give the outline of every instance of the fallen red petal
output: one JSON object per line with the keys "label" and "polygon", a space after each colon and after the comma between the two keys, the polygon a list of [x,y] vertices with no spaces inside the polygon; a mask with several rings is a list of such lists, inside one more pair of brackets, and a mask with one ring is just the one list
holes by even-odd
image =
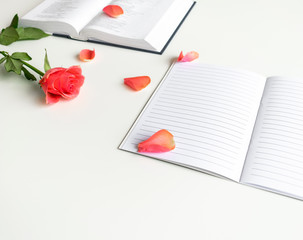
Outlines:
{"label": "fallen red petal", "polygon": [[122,8],[120,6],[116,5],[109,5],[103,8],[103,12],[107,14],[108,16],[112,17],[116,18],[114,17],[118,17],[118,16],[123,14],[124,13]]}
{"label": "fallen red petal", "polygon": [[187,53],[183,56],[182,50],[177,60],[179,62],[190,62],[198,58],[199,56],[199,54],[197,52],[193,51]]}
{"label": "fallen red petal", "polygon": [[124,78],[124,84],[132,88],[133,90],[138,91],[139,91],[146,87],[151,81],[150,77],[148,76],[137,76],[139,77]]}
{"label": "fallen red petal", "polygon": [[79,58],[82,61],[90,61],[95,58],[95,49],[91,50],[87,49],[84,49],[80,51]]}
{"label": "fallen red petal", "polygon": [[167,152],[173,150],[175,147],[175,143],[173,137],[173,135],[168,131],[164,129],[162,129],[157,132],[151,136],[151,137],[144,141],[138,144],[138,152],[145,152],[156,153]]}
{"label": "fallen red petal", "polygon": [[179,56],[177,60],[179,62],[183,59],[184,55],[183,56],[183,51],[181,51]]}

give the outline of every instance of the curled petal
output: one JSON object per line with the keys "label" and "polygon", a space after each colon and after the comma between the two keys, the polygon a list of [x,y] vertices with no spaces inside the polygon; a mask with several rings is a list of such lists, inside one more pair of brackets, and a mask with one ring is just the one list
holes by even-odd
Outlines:
{"label": "curled petal", "polygon": [[183,56],[183,51],[181,51],[179,56],[177,60],[179,62],[183,59],[184,55]]}
{"label": "curled petal", "polygon": [[144,141],[138,144],[138,152],[145,152],[156,153],[167,152],[173,150],[175,147],[175,143],[173,137],[173,135],[168,131],[164,129],[162,129],[157,132],[151,136],[151,137]]}
{"label": "curled petal", "polygon": [[177,60],[179,62],[190,62],[198,58],[199,56],[199,54],[197,52],[193,51],[186,53],[186,55],[183,55],[183,54],[182,50]]}
{"label": "curled petal", "polygon": [[150,77],[148,76],[137,76],[139,77],[124,78],[124,84],[132,88],[133,90],[138,91],[139,91],[147,86],[151,81]]}
{"label": "curled petal", "polygon": [[87,49],[84,49],[80,51],[79,57],[81,61],[92,61],[90,60],[94,59],[95,55],[95,49],[91,50]]}
{"label": "curled petal", "polygon": [[52,104],[56,103],[60,100],[61,96],[60,95],[56,95],[49,92],[47,92],[46,95],[46,104]]}
{"label": "curled petal", "polygon": [[118,15],[122,15],[124,13],[122,8],[120,6],[116,5],[109,5],[103,8],[103,12],[107,14],[109,16],[114,18],[120,16]]}

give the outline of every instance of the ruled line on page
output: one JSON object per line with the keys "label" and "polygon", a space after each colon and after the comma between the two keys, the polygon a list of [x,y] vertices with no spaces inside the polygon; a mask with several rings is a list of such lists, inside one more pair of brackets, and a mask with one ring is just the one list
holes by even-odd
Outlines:
{"label": "ruled line on page", "polygon": [[[206,82],[202,84],[200,80],[199,79],[195,80],[187,80],[187,84],[184,84],[184,81],[181,79],[176,79],[174,80],[174,84],[170,83],[169,82],[169,86],[173,85],[175,86],[188,87],[192,87],[190,88],[197,86],[205,86],[210,87],[208,86],[219,88],[221,87],[222,83],[221,81],[215,81],[217,80],[213,78],[212,81]],[[245,91],[249,90],[249,87],[245,86],[246,85],[241,86],[240,84],[236,83],[234,84],[229,84],[229,86],[226,86],[225,89],[227,89],[231,91],[240,92],[244,90]],[[253,92],[248,95],[253,96]],[[191,86],[187,85],[192,82]]]}
{"label": "ruled line on page", "polygon": [[269,117],[264,117],[264,121],[266,121],[265,125],[266,124],[270,124],[275,123],[277,122],[282,124],[279,125],[290,128],[296,128],[298,130],[303,130],[303,128],[299,128],[299,126],[302,126],[300,122],[297,119],[297,122],[291,121],[288,120],[295,120],[294,118],[282,119],[280,118],[282,117],[277,118]]}
{"label": "ruled line on page", "polygon": [[[297,181],[301,183],[303,182],[302,179],[303,178],[293,177],[294,172],[295,173],[297,174],[296,172],[287,170],[286,171],[286,172],[290,172],[291,174],[292,175],[288,174],[285,174],[274,171],[271,171],[274,169],[278,169],[283,170],[283,169],[273,165],[263,164],[259,164],[264,166],[260,168],[256,167],[253,167],[254,170],[268,173],[273,175],[282,176],[286,178],[291,179]],[[265,170],[264,167],[265,166],[271,167],[269,168],[272,169],[269,171]],[[285,170],[283,171],[284,173],[285,171]],[[256,166],[256,163],[255,164]]]}
{"label": "ruled line on page", "polygon": [[[214,111],[218,108],[221,110],[225,110],[224,113],[234,112],[240,116],[243,114],[246,118],[248,117],[249,109],[236,106],[232,105],[232,103],[213,100],[209,100],[209,98],[206,103],[206,97],[200,97],[199,99],[190,97],[180,96],[176,94],[170,94],[168,93],[164,96],[159,96],[159,98],[164,99],[167,101],[165,103],[172,103],[175,101],[182,101],[184,106],[198,109],[202,106],[206,107],[208,106]],[[178,103],[174,104],[177,105],[181,105]],[[160,101],[161,104],[164,101]],[[186,105],[184,103],[190,103]],[[171,102],[170,101],[166,100],[171,100]],[[209,103],[214,103],[212,104]]]}
{"label": "ruled line on page", "polygon": [[280,109],[282,108],[272,107],[267,107],[267,113],[265,113],[266,116],[271,115],[277,114],[280,113],[288,115],[292,115],[296,116],[301,117],[303,118],[303,114],[298,114],[297,111],[293,111],[292,109],[286,108],[282,110]]}
{"label": "ruled line on page", "polygon": [[[284,143],[285,140],[283,138],[283,140],[281,139],[268,136],[264,137],[266,136],[260,136],[260,141],[258,142],[263,143],[268,143],[277,144],[274,142],[283,143]],[[301,148],[302,144],[303,144],[302,139],[295,138],[300,141],[298,142],[300,143],[296,142],[287,140],[287,142],[292,144],[293,145],[300,146]],[[284,146],[282,143],[281,146]]]}
{"label": "ruled line on page", "polygon": [[[155,111],[151,111],[150,114],[155,115],[157,115],[163,117],[172,117],[172,118],[176,117],[179,119],[196,122],[197,123],[205,123],[206,125],[215,126],[221,128],[226,128],[226,124],[227,125],[230,123],[222,121],[225,120],[224,119],[230,121],[229,119],[223,118],[225,119],[220,118],[216,119],[217,118],[206,117],[200,118],[202,117],[190,115],[192,116],[190,117],[196,117],[195,119],[186,117],[182,117],[177,115],[172,115],[170,111],[170,114],[165,114],[160,111],[160,113]],[[241,129],[242,130],[244,129],[243,125],[245,126],[244,124],[240,123],[241,126],[237,125],[232,127],[238,129],[236,130],[232,129],[229,131],[237,133],[240,135],[242,135]],[[160,119],[168,121],[170,121],[166,118],[161,118],[152,116],[153,118]],[[187,114],[182,113],[183,116]],[[208,121],[203,121],[203,119],[206,120]],[[155,110],[157,109],[152,109]]]}
{"label": "ruled line on page", "polygon": [[253,173],[251,175],[256,177],[258,178],[262,178],[266,180],[274,181],[278,183],[283,183],[288,185],[291,186],[298,188],[302,188],[303,190],[303,187],[299,184],[295,184],[291,182],[283,180],[282,180],[279,178],[271,177],[266,175]]}
{"label": "ruled line on page", "polygon": [[[269,122],[264,122],[264,128],[262,129],[271,129],[268,127],[266,127],[267,125],[272,126],[282,127],[283,129],[284,130],[279,129],[280,131],[287,132],[292,132],[287,129],[292,129],[298,131],[303,131],[303,129],[300,129],[296,127],[285,124],[285,122],[283,123],[280,122],[282,121],[277,122],[279,123],[272,122],[268,123]],[[278,124],[280,123],[282,124]]]}
{"label": "ruled line on page", "polygon": [[[182,138],[185,139],[195,138],[195,142],[197,138],[201,139],[201,138],[206,140],[215,142],[218,144],[227,146],[227,147],[235,149],[235,150],[230,150],[232,151],[236,154],[239,152],[235,151],[236,150],[238,150],[237,146],[235,146],[236,144],[229,143],[229,141],[232,141],[232,139],[216,134],[210,132],[204,131],[195,131],[196,133],[200,133],[198,134],[193,134],[186,131],[187,130],[191,130],[190,128],[182,127],[181,130],[179,130],[175,127],[177,126],[171,126],[174,132],[174,133],[181,134],[182,134]],[[158,130],[161,129],[162,125],[154,126],[148,126],[143,124],[142,126],[143,126],[156,129]],[[165,129],[170,130],[170,128],[166,125],[165,124]],[[142,128],[139,130],[146,131],[146,127],[145,129]],[[176,135],[179,136],[181,135]],[[183,136],[185,135],[186,137]]]}
{"label": "ruled line on page", "polygon": [[[246,116],[248,115],[247,113],[249,113],[249,108],[246,106],[242,104],[238,104],[238,102],[234,101],[227,101],[224,99],[214,99],[216,98],[209,99],[209,94],[205,95],[198,96],[188,96],[184,94],[168,92],[165,95],[165,96],[168,100],[169,97],[172,101],[174,99],[170,97],[172,97],[182,99],[188,103],[195,104],[200,104],[204,106],[209,106],[210,104],[208,103],[212,103],[223,106],[229,106],[230,108],[237,109],[232,111],[236,112],[241,112],[246,113]],[[160,96],[160,98],[163,98],[163,96]],[[224,109],[227,110],[229,109]]]}
{"label": "ruled line on page", "polygon": [[190,101],[186,100],[186,98],[179,98],[181,97],[176,98],[177,96],[178,95],[169,94],[165,94],[170,96],[167,97],[163,96],[159,96],[160,100],[161,99],[160,103],[158,103],[154,104],[159,106],[166,107],[171,107],[176,108],[179,106],[187,107],[182,109],[180,107],[180,110],[188,110],[186,109],[195,110],[202,110],[213,111],[219,113],[225,114],[244,120],[248,121],[248,115],[249,111],[248,109],[244,109],[238,110],[240,109],[235,110],[235,106],[225,102],[226,103],[221,103],[217,101],[210,100],[209,99],[207,103],[202,101],[204,100],[201,97],[200,101],[195,101],[195,99],[190,99]]}
{"label": "ruled line on page", "polygon": [[[222,160],[222,158],[214,157],[213,155],[209,154],[204,151],[200,151],[190,150],[186,148],[178,147],[175,148],[183,150],[181,154],[181,152],[175,152],[171,154],[176,154],[186,156],[193,158],[194,158],[199,161],[204,161],[226,169],[232,169],[233,163],[234,165],[233,161]],[[144,138],[133,138],[139,142],[131,142],[132,145],[134,145],[134,147],[137,147],[138,143],[144,141]],[[195,157],[190,154],[186,154],[186,152],[189,152],[189,150],[191,154],[193,152],[200,155],[202,156],[200,157]],[[216,160],[214,161],[206,160],[202,157],[205,156],[206,156]],[[201,150],[209,150],[204,148],[198,147]],[[222,153],[218,152],[216,153],[218,153],[222,155]],[[223,164],[221,163],[219,162],[223,162]],[[232,157],[229,158],[232,159]],[[224,156],[226,156],[225,154]]]}
{"label": "ruled line on page", "polygon": [[[233,121],[238,123],[241,125],[245,126],[246,120],[242,121],[236,120],[239,118],[230,118],[230,117],[218,114],[214,114],[215,111],[212,111],[210,114],[208,111],[207,115],[215,118],[210,118],[208,119],[212,119],[216,120],[216,118],[221,119],[223,119],[229,121]],[[183,115],[188,116],[199,117],[199,115],[193,114],[193,112],[196,113],[198,113],[206,115],[204,112],[200,111],[193,111],[186,109],[180,109],[179,107],[179,110],[184,110]],[[156,110],[158,112],[166,112],[174,114],[178,114],[179,112],[169,110],[156,107],[153,109]],[[191,113],[187,113],[187,111],[190,111]],[[217,112],[220,113],[222,112]],[[158,104],[157,106],[159,106]],[[171,109],[170,107],[169,109]],[[173,109],[175,109],[174,107]],[[220,121],[219,119],[218,121]],[[161,108],[161,105],[160,106]]]}
{"label": "ruled line on page", "polygon": [[[285,141],[279,141],[279,139],[270,138],[266,138],[264,142],[264,139],[263,141],[259,141],[259,143],[266,145],[270,145],[278,147],[278,148],[281,147],[279,150],[280,150],[285,147]],[[290,146],[287,146],[287,150],[288,149],[297,151],[302,152],[301,148],[294,147],[294,145],[301,146],[303,145],[296,143],[288,141],[286,142],[291,143]],[[268,140],[270,141],[265,141]],[[275,143],[278,142],[280,143]]]}
{"label": "ruled line on page", "polygon": [[[226,91],[212,91],[208,88],[204,88],[200,90],[195,90],[191,89],[181,88],[170,87],[167,91],[173,93],[181,94],[181,96],[184,95],[189,95],[193,97],[200,97],[201,95],[205,96],[209,96],[210,95],[212,99],[223,101],[229,100],[227,101],[234,103],[247,107],[247,104],[249,104],[251,100],[251,98],[245,97],[245,100],[244,97],[245,95],[232,94],[232,95]],[[241,100],[241,102],[238,101]]]}
{"label": "ruled line on page", "polygon": [[276,101],[270,100],[268,102],[269,105],[273,105],[273,106],[278,104],[284,106],[282,105],[292,106],[296,108],[302,108],[303,106],[302,107],[302,102],[297,101],[289,99],[287,99],[285,100],[280,102]]}
{"label": "ruled line on page", "polygon": [[[204,75],[202,74],[209,74],[209,76],[214,77],[219,77],[220,79],[224,79],[228,78],[232,79],[229,81],[237,81],[241,84],[251,85],[251,86],[255,87],[254,83],[253,85],[253,80],[259,77],[257,74],[253,74],[250,72],[245,72],[245,73],[228,69],[225,70],[221,68],[216,68],[212,66],[211,67],[207,67],[207,66],[199,68],[187,66],[185,68],[181,68],[175,70],[177,76],[179,76],[183,74],[190,77],[191,75],[196,73],[202,76]],[[184,70],[186,68],[186,72],[185,74]]]}
{"label": "ruled line on page", "polygon": [[208,97],[214,100],[224,101],[228,101],[237,105],[238,106],[242,106],[243,108],[247,108],[251,102],[246,98],[244,99],[242,96],[242,100],[240,103],[239,100],[241,98],[235,97],[233,96],[235,95],[227,95],[221,94],[217,92],[210,92],[206,90],[208,89],[204,89],[200,91],[196,90],[197,91],[188,91],[185,89],[181,90],[171,89],[171,88],[166,91],[169,93],[177,94],[182,97],[183,96],[187,96],[187,95],[191,96],[191,98],[200,100],[199,99],[201,98],[194,98],[197,97],[201,97],[201,95],[206,96],[210,96]]}
{"label": "ruled line on page", "polygon": [[[220,89],[220,85],[222,85],[222,82],[217,82],[219,83],[214,82],[212,78],[211,81],[203,84],[203,89],[206,89],[212,91],[229,94],[233,92],[233,93],[238,95],[241,96],[245,95],[246,94],[243,94],[247,92],[249,97],[252,98],[253,96],[253,92],[248,92],[249,89],[242,89],[242,91],[239,91],[239,84],[231,85],[228,86],[223,89]],[[168,86],[173,89],[181,89],[179,88],[190,90],[196,90],[196,87],[194,86],[201,86],[201,82],[200,84],[195,81],[194,83],[189,85],[190,81],[189,80],[185,85],[183,81],[179,81],[179,79],[174,79],[176,80],[172,83],[169,83]]]}
{"label": "ruled line on page", "polygon": [[274,119],[281,118],[288,119],[296,121],[300,121],[301,120],[303,116],[299,114],[289,113],[288,111],[287,115],[285,112],[269,111],[271,112],[269,113],[264,114],[265,118],[269,120]]}
{"label": "ruled line on page", "polygon": [[[222,147],[221,145],[220,150],[221,151],[215,150],[213,150],[217,148],[217,145],[209,142],[201,141],[195,141],[189,138],[185,138],[181,136],[177,135],[175,135],[175,139],[177,140],[178,144],[181,144],[181,146],[186,145],[192,147],[190,148],[200,149],[208,151],[210,151],[210,150],[219,154],[220,155],[226,156],[232,159],[234,154],[236,153],[235,151],[231,151],[230,149]],[[150,135],[146,134],[137,134],[143,137],[141,138],[133,138],[139,142],[136,142],[136,145],[137,144],[147,139]],[[193,143],[200,143],[198,142],[203,143],[203,146],[200,146]],[[141,129],[143,132],[148,130],[142,129]],[[204,145],[209,146],[207,147],[203,147]],[[153,133],[152,131],[148,131],[148,132]],[[185,140],[183,143],[182,140]]]}
{"label": "ruled line on page", "polygon": [[[275,127],[262,127],[263,132],[262,130],[261,133],[264,134],[269,134],[279,133],[280,136],[285,137],[287,136],[297,140],[301,139],[299,138],[294,138],[292,135],[302,136],[302,134],[300,133],[289,130],[283,129],[283,131],[282,132],[280,127],[284,125],[280,125],[276,124],[276,126],[279,126],[277,127],[279,128]],[[273,125],[272,123],[271,126]],[[266,131],[263,130],[268,130]],[[269,131],[271,132],[266,132]],[[289,135],[284,135],[287,134]],[[279,134],[275,134],[277,135]]]}
{"label": "ruled line on page", "polygon": [[[258,149],[262,149],[276,151],[274,152],[281,153],[289,155],[292,155],[298,157],[300,157],[300,159],[303,155],[302,155],[295,153],[292,151],[290,150],[294,150],[289,147],[286,148],[290,151],[281,150],[283,149],[279,148],[275,148],[274,146],[266,146],[267,144],[262,145],[264,146],[259,146]],[[275,144],[271,144],[269,145],[273,145]],[[281,145],[279,146],[280,148],[281,146]],[[277,146],[279,145],[275,145]]]}
{"label": "ruled line on page", "polygon": [[[212,165],[216,165],[218,167],[223,168],[227,170],[231,170],[234,168],[220,164],[216,161],[211,160],[208,158],[206,158],[204,157],[208,155],[206,154],[201,155],[203,156],[198,157],[194,156],[191,154],[186,154],[182,152],[175,152],[177,151],[170,153],[173,155],[178,155],[185,156],[191,158],[193,158],[198,161],[202,162],[206,162]],[[222,160],[223,159],[216,158],[212,156],[207,156],[213,158],[214,158],[218,160]]]}
{"label": "ruled line on page", "polygon": [[[295,103],[281,102],[279,105],[283,107],[283,106],[292,107],[300,111],[303,109],[303,106],[299,106],[294,104]],[[270,101],[267,103],[274,106],[275,104],[276,106],[276,102],[272,101]]]}
{"label": "ruled line on page", "polygon": [[[261,134],[260,139],[270,139],[284,141],[283,137],[284,138],[288,138],[299,141],[299,142],[303,141],[301,138],[296,137],[288,135],[287,135],[283,133],[278,132],[278,133],[271,131],[272,132],[267,131],[263,131],[265,130],[261,131]],[[271,138],[270,134],[271,135],[274,135],[279,137],[277,138]],[[279,131],[280,129],[271,128],[270,130]],[[302,135],[295,132],[288,132],[292,134],[297,134],[301,136]],[[296,143],[289,141],[293,144],[298,144]]]}
{"label": "ruled line on page", "polygon": [[[274,159],[269,157],[265,157],[263,156],[267,154],[263,152],[258,152],[262,154],[262,158],[261,156],[256,156],[256,159],[261,162],[265,163],[267,162],[271,162],[273,164],[277,164],[277,163],[284,167],[286,166],[290,166],[291,167],[300,169],[301,170],[297,172],[301,172],[302,169],[303,171],[303,166],[295,164],[296,163],[290,163],[289,161],[290,161],[294,161],[290,158],[288,158],[289,162],[286,162],[278,158],[274,158]],[[276,154],[275,156],[277,156]]]}
{"label": "ruled line on page", "polygon": [[303,89],[303,87],[301,90],[300,88],[294,89],[286,88],[286,87],[285,85],[285,89],[281,90],[281,87],[277,88],[276,89],[278,90],[273,90],[271,94],[271,95],[276,96],[274,95],[279,96],[288,96],[292,94],[293,93],[300,93]]}
{"label": "ruled line on page", "polygon": [[[192,139],[181,137],[175,137],[175,138],[179,144],[185,145],[198,148],[202,148],[198,145],[195,144],[198,143],[202,143],[207,146],[214,147],[212,148],[216,147],[216,145],[205,141],[194,141],[194,143],[182,142],[182,140],[190,140]],[[234,155],[230,155],[226,153],[226,152],[230,153],[235,154],[235,152],[221,146],[220,149],[221,150],[226,150],[224,151],[214,151],[216,152],[220,154],[224,154],[224,156],[229,156],[231,159],[233,156]],[[209,147],[206,148],[209,149]],[[215,150],[211,150],[213,151]]]}
{"label": "ruled line on page", "polygon": [[[284,101],[291,101],[295,103],[302,104],[303,100],[303,97],[293,96],[293,92],[289,94],[271,94],[271,97],[267,99],[275,101],[277,100]],[[300,101],[295,101],[294,99],[298,100]]]}
{"label": "ruled line on page", "polygon": [[[206,127],[200,127],[206,130],[193,129],[192,126],[194,126],[195,125],[191,124],[191,127],[182,127],[160,121],[157,122],[157,121],[146,120],[147,123],[156,124],[158,124],[157,128],[161,128],[161,126],[164,126],[169,129],[169,128],[173,128],[175,132],[176,131],[179,129],[189,130],[194,132],[197,133],[201,133],[214,136],[215,137],[220,139],[225,140],[226,144],[229,143],[230,146],[234,146],[236,148],[238,147],[234,145],[238,145],[241,143],[240,139],[230,138],[232,137],[234,137],[227,133],[214,128]],[[199,136],[197,135],[191,134],[188,132],[183,131],[184,134],[192,136]],[[189,125],[182,122],[176,121],[173,122],[175,123],[179,123],[184,124],[188,126]],[[230,137],[222,136],[222,133],[223,133],[229,136]],[[209,130],[211,131],[206,131]],[[215,131],[216,133],[213,132]]]}
{"label": "ruled line on page", "polygon": [[291,79],[292,85],[290,86],[286,84],[285,85],[285,80],[283,79],[284,80],[279,80],[276,78],[273,83],[273,80],[271,83],[272,88],[273,87],[284,88],[285,86],[289,88],[293,88],[295,91],[296,87],[302,87],[303,89],[303,84],[301,79],[299,80],[297,80]]}
{"label": "ruled line on page", "polygon": [[[174,79],[174,83],[179,86],[193,87],[194,86],[202,86],[203,84],[203,87],[216,86],[219,88],[222,86],[222,79],[217,77],[211,77],[211,75],[197,75],[197,78],[193,78],[193,76],[191,76],[191,78],[187,80],[186,84],[184,84],[183,78],[179,78],[182,76],[179,76],[180,77]],[[235,82],[231,80],[228,86],[226,87],[232,91],[237,90],[246,91],[250,89],[252,87],[245,84],[241,84],[243,83],[238,81]],[[208,80],[202,84],[200,78],[204,78]],[[253,95],[253,93],[249,93],[249,95]],[[187,73],[186,76],[187,77],[188,77]],[[185,76],[185,75],[183,76],[184,78]]]}
{"label": "ruled line on page", "polygon": [[265,156],[269,157],[267,158],[272,157],[273,161],[276,160],[273,158],[277,158],[283,160],[287,159],[288,162],[284,163],[286,164],[290,162],[294,162],[299,163],[299,165],[292,165],[297,167],[302,165],[300,165],[302,162],[301,161],[295,158],[291,158],[290,156],[284,157],[286,156],[282,156],[278,153],[274,153],[266,151],[257,150],[256,153],[257,153],[256,158],[263,158],[265,154]]}
{"label": "ruled line on page", "polygon": [[[263,169],[265,168],[263,167],[269,167],[270,169],[274,169],[291,173],[292,174],[298,175],[297,177],[289,176],[290,175],[280,174],[286,177],[288,177],[299,181],[303,181],[302,175],[300,171],[290,170],[292,169],[286,169],[283,167],[278,166],[274,164],[270,164],[262,162],[255,162],[254,165],[257,166],[253,168],[256,170],[267,171]],[[276,172],[274,173],[278,174],[280,173]],[[260,167],[260,168],[258,167],[259,165]]]}

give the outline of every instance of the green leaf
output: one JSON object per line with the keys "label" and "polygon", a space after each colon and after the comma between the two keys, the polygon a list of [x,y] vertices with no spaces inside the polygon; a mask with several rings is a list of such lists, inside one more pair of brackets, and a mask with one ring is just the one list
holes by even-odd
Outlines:
{"label": "green leaf", "polygon": [[6,57],[2,57],[4,58],[0,59],[0,64],[2,64],[6,59]]}
{"label": "green leaf", "polygon": [[16,52],[11,55],[12,58],[21,60],[28,61],[32,59],[26,52]]}
{"label": "green leaf", "polygon": [[9,45],[14,42],[18,40],[19,38],[19,37],[18,33],[14,27],[9,27],[5,29],[4,29],[0,35],[0,44],[5,45]]}
{"label": "green leaf", "polygon": [[15,29],[18,27],[19,18],[17,14],[13,17],[11,24],[10,23],[10,27],[16,28]]}
{"label": "green leaf", "polygon": [[21,71],[23,64],[20,60],[17,60],[10,57],[7,57],[7,61],[6,61],[5,65],[4,65],[7,72],[12,72],[12,71],[19,75],[21,74]]}
{"label": "green leaf", "polygon": [[22,67],[21,70],[23,71],[24,75],[28,81],[29,80],[35,81],[36,79],[36,77],[32,74],[24,67]]}
{"label": "green leaf", "polygon": [[31,27],[27,27],[25,28],[17,28],[16,30],[19,36],[19,40],[37,40],[48,36],[50,35],[46,33],[40,29]]}
{"label": "green leaf", "polygon": [[51,67],[49,63],[47,52],[45,49],[44,67],[44,71],[47,72],[50,68],[51,70]]}

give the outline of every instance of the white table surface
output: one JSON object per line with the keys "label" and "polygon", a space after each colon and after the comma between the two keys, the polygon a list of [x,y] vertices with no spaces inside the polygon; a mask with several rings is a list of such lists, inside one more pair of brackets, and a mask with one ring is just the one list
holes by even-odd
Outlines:
{"label": "white table surface", "polygon": [[[47,49],[51,67],[81,65],[86,79],[79,96],[74,100],[49,106],[44,105],[44,95],[39,86],[11,73],[6,73],[1,64],[0,71],[0,240],[74,240],[127,239],[131,240],[204,239],[211,240],[228,239],[232,240],[243,239],[303,239],[303,202],[214,177],[195,171],[116,149],[175,57],[182,51],[197,50],[200,54],[199,62],[239,67],[257,72],[266,76],[279,75],[303,77],[303,0],[198,0],[194,9],[162,56],[101,45],[51,37],[36,41],[17,42],[7,47],[0,45],[0,49],[11,52],[26,51],[33,57],[32,64],[43,70],[44,49]],[[21,16],[42,0],[8,1],[1,0],[0,17],[0,28],[6,27],[16,12]],[[133,92],[123,85],[123,77],[149,75],[153,81],[147,88],[139,92]],[[96,57],[92,62],[84,63],[77,60],[77,54],[83,48],[96,49]]]}

